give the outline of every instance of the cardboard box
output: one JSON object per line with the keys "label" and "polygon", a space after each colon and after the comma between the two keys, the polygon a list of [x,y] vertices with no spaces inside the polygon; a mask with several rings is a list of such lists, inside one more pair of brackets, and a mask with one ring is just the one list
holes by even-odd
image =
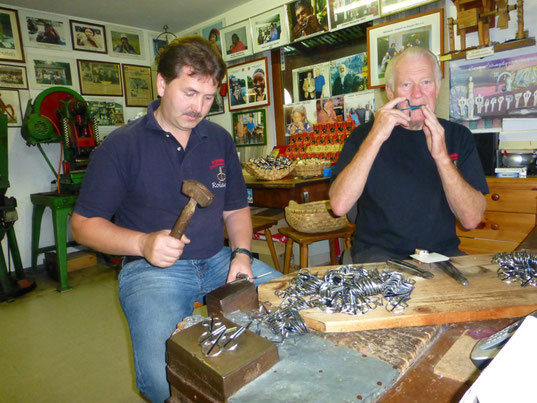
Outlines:
{"label": "cardboard box", "polygon": [[[67,258],[67,272],[71,272],[83,269],[97,264],[97,258],[96,254],[92,252],[82,251],[78,251],[76,252],[68,253]],[[58,279],[57,266],[57,254],[54,252],[46,252],[45,255],[45,261],[44,259],[45,266],[50,276],[55,279]]]}

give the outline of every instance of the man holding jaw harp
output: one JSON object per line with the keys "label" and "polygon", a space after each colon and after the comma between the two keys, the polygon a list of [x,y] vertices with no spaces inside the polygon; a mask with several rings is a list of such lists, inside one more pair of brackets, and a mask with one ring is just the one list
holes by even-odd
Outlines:
{"label": "man holding jaw harp", "polygon": [[420,47],[411,47],[393,58],[386,69],[386,92],[389,102],[377,110],[374,122],[358,126],[346,141],[332,175],[332,183],[329,194],[333,212],[338,215],[346,214],[358,201],[357,227],[351,252],[353,262],[358,263],[385,261],[390,258],[406,259],[418,248],[451,256],[464,254],[458,249],[459,242],[455,228],[456,219],[467,229],[474,229],[482,220],[486,205],[484,194],[489,192],[472,134],[465,126],[436,117],[434,111],[440,90],[441,70],[436,56],[427,49]]}

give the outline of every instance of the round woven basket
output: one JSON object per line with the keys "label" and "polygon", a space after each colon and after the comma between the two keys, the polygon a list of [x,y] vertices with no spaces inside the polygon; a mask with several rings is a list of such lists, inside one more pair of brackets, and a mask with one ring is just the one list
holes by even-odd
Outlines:
{"label": "round woven basket", "polygon": [[262,180],[278,180],[283,178],[292,173],[295,168],[296,164],[294,161],[290,166],[283,169],[276,170],[274,169],[264,169],[259,167],[252,163],[249,162],[244,164],[246,171],[257,179]]}
{"label": "round woven basket", "polygon": [[322,162],[313,163],[307,164],[309,163],[302,164],[298,163],[294,171],[293,170],[293,175],[299,177],[310,177],[323,176],[325,167],[330,169],[331,165],[330,161],[326,161]]}
{"label": "round woven basket", "polygon": [[328,200],[299,204],[291,200],[289,204],[285,209],[285,217],[288,224],[294,229],[301,232],[309,233],[328,232],[338,230],[346,226],[349,223],[346,216],[339,217],[334,215],[331,210]]}

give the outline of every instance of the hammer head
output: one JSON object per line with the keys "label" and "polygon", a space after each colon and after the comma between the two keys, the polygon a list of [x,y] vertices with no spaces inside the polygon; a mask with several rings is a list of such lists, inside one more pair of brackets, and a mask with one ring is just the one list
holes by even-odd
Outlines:
{"label": "hammer head", "polygon": [[193,180],[184,180],[182,186],[182,193],[196,201],[198,205],[202,207],[206,207],[211,204],[214,199],[214,196],[204,185],[197,181]]}

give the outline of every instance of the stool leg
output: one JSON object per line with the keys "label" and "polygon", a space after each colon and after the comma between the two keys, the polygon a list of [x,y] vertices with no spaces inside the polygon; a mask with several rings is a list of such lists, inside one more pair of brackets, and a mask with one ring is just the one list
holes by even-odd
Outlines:
{"label": "stool leg", "polygon": [[264,234],[265,232],[266,241],[272,257],[274,264],[274,266],[280,273],[281,271],[276,253],[274,245],[272,238],[272,235],[270,229],[265,229]]}
{"label": "stool leg", "polygon": [[53,209],[53,213],[54,233],[56,245],[57,261],[58,271],[60,282],[58,290],[63,291],[70,290],[71,286],[68,284],[67,261],[67,240],[66,233],[67,217],[72,207],[62,208]]}
{"label": "stool leg", "polygon": [[288,237],[286,243],[285,257],[284,268],[284,274],[288,274],[289,273],[291,257],[293,252],[293,241],[292,239]]}
{"label": "stool leg", "polygon": [[338,238],[333,238],[329,240],[330,250],[330,259],[331,265],[335,265],[337,264],[336,247],[336,243],[338,240]]}
{"label": "stool leg", "polygon": [[37,260],[39,253],[39,245],[41,226],[42,217],[46,206],[38,206],[34,205],[33,209],[32,220],[32,230],[31,253],[31,266],[33,271],[35,272],[37,265]]}
{"label": "stool leg", "polygon": [[346,238],[345,236],[344,245],[345,249],[348,249],[352,247],[352,245],[351,241],[352,237],[351,236],[347,236]]}
{"label": "stool leg", "polygon": [[308,244],[301,244],[300,249],[300,268],[303,268],[308,267]]}

